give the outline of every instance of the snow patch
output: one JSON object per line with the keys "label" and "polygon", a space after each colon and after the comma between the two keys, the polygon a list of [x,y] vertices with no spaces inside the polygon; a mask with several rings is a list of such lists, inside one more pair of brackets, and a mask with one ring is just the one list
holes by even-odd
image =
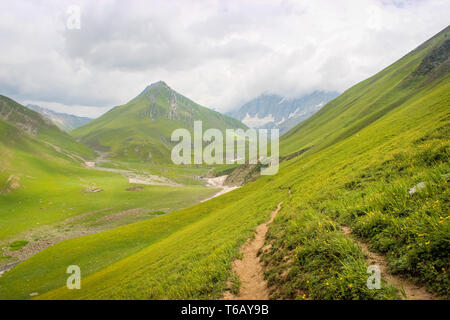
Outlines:
{"label": "snow patch", "polygon": [[289,114],[288,119],[295,118],[306,115],[306,112],[300,112],[300,110],[298,107],[295,111]]}
{"label": "snow patch", "polygon": [[314,107],[315,109],[319,109],[323,107],[325,104],[325,102],[322,102],[320,103]]}
{"label": "snow patch", "polygon": [[239,188],[239,186],[225,186],[225,182],[228,176],[229,175],[225,175],[223,176],[212,178],[208,178],[206,179],[207,183],[207,187],[214,188],[221,188],[223,189],[211,197],[208,198],[200,202],[204,202],[206,201],[214,198]]}
{"label": "snow patch", "polygon": [[280,121],[278,122],[275,124],[279,125],[285,122],[286,120],[284,116],[281,121],[280,119]]}
{"label": "snow patch", "polygon": [[242,121],[246,125],[251,128],[259,128],[271,122],[275,122],[275,120],[272,114],[270,114],[264,117],[260,118],[259,119],[258,113],[253,117],[251,116],[247,113],[245,117]]}

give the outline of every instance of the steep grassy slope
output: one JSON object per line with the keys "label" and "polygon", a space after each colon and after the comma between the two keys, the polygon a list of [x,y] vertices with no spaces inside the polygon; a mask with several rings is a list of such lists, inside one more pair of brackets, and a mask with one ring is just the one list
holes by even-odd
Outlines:
{"label": "steep grassy slope", "polygon": [[[21,135],[26,133],[40,141],[55,147],[66,150],[73,154],[89,159],[94,157],[95,153],[89,148],[78,142],[66,133],[62,131],[49,120],[38,113],[25,107],[10,99],[4,96],[0,95],[0,119],[16,126],[22,130],[17,132]],[[2,135],[0,138],[0,143],[12,143],[6,136]],[[21,143],[15,143],[16,147],[20,148]]]}
{"label": "steep grassy slope", "polygon": [[[336,222],[353,227],[355,233],[369,243],[371,249],[386,255],[391,271],[410,277],[445,297],[449,296],[449,278],[448,269],[450,265],[448,246],[450,240],[448,175],[450,171],[449,158],[449,77],[438,90],[432,89],[411,104],[405,104],[379,121],[359,132],[359,136],[354,136],[316,154],[292,160],[286,164],[298,176],[297,183],[287,185],[293,194],[288,208],[281,214],[271,230],[272,250],[263,258],[269,265],[268,277],[271,283],[279,288],[278,297],[294,297],[299,290],[306,290],[310,298],[351,298],[351,291],[335,292],[353,283],[353,291],[364,286],[363,278],[341,283],[348,275],[347,270],[341,268],[341,259],[345,256],[338,240],[343,234],[329,234],[336,229]],[[408,191],[421,182],[425,182],[427,187],[411,197]],[[323,269],[323,265],[330,266],[331,270]],[[289,270],[284,278],[279,275]],[[283,259],[293,259],[289,264]]]}
{"label": "steep grassy slope", "polygon": [[90,146],[97,149],[112,152],[114,157],[119,159],[136,160],[155,163],[170,163],[170,152],[174,144],[170,140],[171,135],[174,130],[180,128],[193,129],[193,122],[200,119],[203,123],[203,130],[210,128],[216,128],[220,130],[246,127],[239,121],[201,106],[195,103],[171,89],[163,82],[158,82],[148,87],[138,96],[126,104],[115,108],[99,118],[71,132],[71,134]]}
{"label": "steep grassy slope", "polygon": [[355,134],[363,128],[369,125],[391,111],[405,104],[413,102],[427,86],[432,85],[432,82],[447,75],[450,67],[448,57],[450,43],[448,27],[401,59],[377,74],[354,86],[329,103],[313,116],[291,130],[283,136],[280,146],[282,157],[305,149],[309,153],[325,148]]}
{"label": "steep grassy slope", "polygon": [[[272,297],[315,299],[392,299],[402,294],[384,283],[380,290],[369,290],[366,285],[368,263],[360,247],[342,232],[342,224],[348,225],[375,250],[386,255],[391,270],[409,277],[444,297],[449,297],[450,240],[449,193],[449,133],[450,75],[448,71],[448,60],[440,56],[450,33],[448,29],[381,73],[385,81],[364,81],[333,102],[322,112],[292,132],[286,140],[284,154],[292,154],[309,146],[302,138],[307,135],[315,141],[312,148],[282,163],[278,175],[261,177],[256,181],[225,195],[181,211],[107,232],[62,242],[26,261],[0,278],[0,297],[13,299],[28,298],[30,293],[38,291],[40,299],[127,299],[220,298],[229,280],[237,283],[231,272],[231,263],[239,255],[238,250],[259,223],[266,220],[273,209],[282,201],[282,209],[271,226],[268,241],[272,247],[261,256],[267,265],[266,276],[274,289]],[[67,290],[65,268],[72,264],[81,264],[83,277],[81,290]],[[407,191],[422,181],[426,186],[411,196]],[[347,108],[357,104],[352,113],[346,113]],[[138,245],[129,245],[128,234],[133,243],[142,242]],[[159,232],[162,225],[167,226],[167,232]],[[139,236],[144,229],[150,236]],[[372,97],[367,99],[359,90]],[[330,120],[336,125],[329,127]]]}

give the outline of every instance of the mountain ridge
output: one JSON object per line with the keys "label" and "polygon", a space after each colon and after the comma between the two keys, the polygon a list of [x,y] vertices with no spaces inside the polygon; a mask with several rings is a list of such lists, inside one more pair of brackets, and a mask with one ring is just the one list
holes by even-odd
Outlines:
{"label": "mountain ridge", "polygon": [[171,135],[174,130],[180,128],[185,128],[192,131],[194,121],[199,120],[203,122],[203,129],[215,128],[221,130],[239,128],[246,129],[247,127],[238,120],[232,118],[202,106],[196,103],[172,89],[165,82],[159,81],[148,86],[138,95],[125,104],[115,107],[100,117],[83,126],[71,131],[72,135],[95,149],[112,153],[113,157],[147,162],[166,163],[170,161],[170,155],[173,144],[170,140]]}
{"label": "mountain ridge", "polygon": [[[82,156],[88,158],[93,157],[94,153],[89,148],[82,144],[77,142],[74,138],[55,125],[52,121],[41,114],[24,106],[5,96],[0,95],[0,120],[3,121],[20,129],[18,132],[22,135],[29,135],[31,139],[35,140],[38,142],[69,150]],[[6,143],[10,142],[0,138],[0,142]]]}
{"label": "mountain ridge", "polygon": [[229,112],[227,114],[241,121],[249,127],[256,128],[272,129],[276,128],[280,129],[280,134],[283,134],[300,122],[308,118],[323,107],[327,103],[338,96],[338,92],[315,91],[311,93],[303,95],[297,98],[287,98],[277,94],[264,93],[246,103],[239,108]]}
{"label": "mountain ridge", "polygon": [[[450,66],[448,40],[450,36],[450,26],[449,26],[398,60],[374,75],[348,89],[338,97],[331,101],[315,114],[288,131],[280,140],[280,154],[286,156],[307,148],[306,154],[311,153],[351,136],[389,112],[413,98],[439,77],[443,78],[448,77]],[[420,65],[426,62],[430,52],[434,50],[439,51],[442,46],[446,48],[445,59],[442,59],[440,66],[431,73],[423,74],[417,71]]]}
{"label": "mountain ridge", "polygon": [[38,105],[32,104],[27,104],[26,107],[41,114],[42,115],[53,122],[57,126],[61,129],[67,132],[77,128],[93,120],[93,118],[86,117],[82,117],[66,113],[58,112],[52,110],[47,108],[42,107]]}

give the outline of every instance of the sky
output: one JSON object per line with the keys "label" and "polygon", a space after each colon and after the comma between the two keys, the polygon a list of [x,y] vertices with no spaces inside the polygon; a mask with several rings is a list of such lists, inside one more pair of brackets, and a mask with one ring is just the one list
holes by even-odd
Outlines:
{"label": "sky", "polygon": [[236,108],[263,93],[273,93],[288,97],[296,97],[318,90],[342,92],[392,63],[449,25],[450,1],[446,0],[338,0],[253,0],[190,1],[86,0],[40,0],[26,1],[0,0],[0,93],[23,104],[32,103],[58,111],[84,116],[96,117],[113,107],[127,102],[140,93],[149,84],[162,80],[175,90],[202,105],[223,112]]}

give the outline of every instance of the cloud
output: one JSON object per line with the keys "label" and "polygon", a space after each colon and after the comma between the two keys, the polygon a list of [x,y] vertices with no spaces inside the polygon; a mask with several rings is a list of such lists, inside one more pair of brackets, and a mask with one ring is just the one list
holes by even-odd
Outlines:
{"label": "cloud", "polygon": [[341,91],[381,70],[447,26],[450,3],[444,0],[416,1],[360,0],[324,1],[257,0],[199,1],[147,1],[81,0],[76,3],[81,9],[81,30],[69,30],[66,26],[68,16],[66,10],[75,3],[68,0],[23,2],[0,1],[0,36],[2,43],[0,54],[0,92],[20,101],[41,101],[51,107],[79,114],[97,115],[110,107],[125,103],[143,90],[147,84],[163,79],[174,89],[201,104],[223,111],[236,107],[264,91],[293,97],[314,90],[334,90]]}

